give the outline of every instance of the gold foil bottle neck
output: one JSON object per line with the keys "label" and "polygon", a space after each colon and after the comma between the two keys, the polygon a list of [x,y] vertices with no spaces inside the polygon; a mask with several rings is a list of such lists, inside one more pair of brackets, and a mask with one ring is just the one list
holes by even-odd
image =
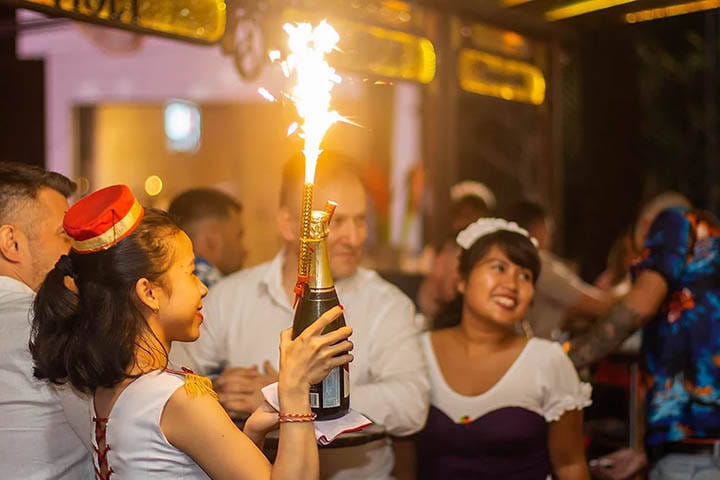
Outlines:
{"label": "gold foil bottle neck", "polygon": [[311,215],[309,234],[309,242],[311,243],[312,257],[310,268],[310,273],[309,286],[311,290],[324,290],[334,288],[334,283],[330,269],[327,246],[327,237],[329,232],[329,228],[328,224],[329,216],[328,212],[315,210]]}
{"label": "gold foil bottle neck", "polygon": [[312,210],[309,230],[309,240],[314,241],[322,240],[327,238],[329,231],[329,216],[326,211]]}

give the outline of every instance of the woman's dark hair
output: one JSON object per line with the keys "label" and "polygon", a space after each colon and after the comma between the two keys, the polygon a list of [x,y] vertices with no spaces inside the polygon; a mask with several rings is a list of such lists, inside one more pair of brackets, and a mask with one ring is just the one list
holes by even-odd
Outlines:
{"label": "woman's dark hair", "polygon": [[[468,249],[462,251],[459,261],[459,272],[461,277],[466,280],[477,263],[484,258],[494,245],[502,250],[513,263],[529,270],[532,274],[534,285],[540,275],[541,265],[538,251],[529,238],[521,234],[505,230],[500,230],[481,237]],[[461,294],[454,301],[449,303],[436,317],[432,323],[432,329],[435,330],[458,325],[461,318],[463,303],[463,298]]]}
{"label": "woman's dark hair", "polygon": [[[111,387],[129,377],[127,371],[134,361],[136,348],[142,348],[148,351],[152,348],[146,341],[145,333],[152,335],[141,312],[135,290],[137,281],[142,277],[162,285],[162,277],[173,262],[174,251],[170,238],[181,231],[166,213],[156,210],[146,209],[143,219],[132,233],[109,249],[87,254],[72,253],[63,257],[48,274],[35,297],[30,349],[34,362],[34,376],[39,379],[46,379],[57,384],[69,382],[80,391],[92,392],[101,387]],[[66,285],[66,275],[73,278],[77,290],[71,289]]]}

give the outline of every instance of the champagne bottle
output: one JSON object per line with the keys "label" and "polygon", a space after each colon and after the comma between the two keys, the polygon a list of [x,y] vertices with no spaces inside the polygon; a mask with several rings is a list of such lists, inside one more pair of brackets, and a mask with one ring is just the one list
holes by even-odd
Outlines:
{"label": "champagne bottle", "polygon": [[[330,270],[327,248],[328,227],[331,214],[326,211],[313,211],[311,217],[309,241],[311,254],[308,286],[298,300],[293,321],[293,339],[325,312],[339,304],[338,298]],[[349,364],[333,368],[322,382],[311,386],[310,393],[310,405],[318,420],[326,420],[341,417],[349,411]],[[346,325],[344,315],[342,314],[325,329],[324,333],[330,332]]]}

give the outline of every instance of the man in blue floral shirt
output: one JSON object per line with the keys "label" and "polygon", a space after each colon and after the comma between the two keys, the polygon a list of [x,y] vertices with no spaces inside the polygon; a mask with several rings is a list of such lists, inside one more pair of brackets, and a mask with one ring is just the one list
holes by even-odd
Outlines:
{"label": "man in blue floral shirt", "polygon": [[[606,318],[597,324],[590,334],[571,343],[569,353],[576,366],[584,366],[600,358],[614,349],[637,328],[643,327],[642,362],[647,389],[646,404],[646,447],[651,460],[655,462],[650,480],[691,479],[720,479],[720,227],[716,219],[708,213],[690,209],[688,205],[683,207],[646,209],[637,227],[638,240],[644,240],[644,250],[633,268],[633,286],[627,297],[616,304]],[[668,203],[680,205],[684,202],[675,201]],[[667,195],[663,206],[667,206]]]}

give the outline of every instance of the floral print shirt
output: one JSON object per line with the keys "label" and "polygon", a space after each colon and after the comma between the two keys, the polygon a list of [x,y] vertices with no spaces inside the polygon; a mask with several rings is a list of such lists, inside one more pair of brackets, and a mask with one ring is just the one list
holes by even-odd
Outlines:
{"label": "floral print shirt", "polygon": [[197,256],[195,260],[195,275],[209,288],[219,281],[223,276],[219,270],[203,258]]}
{"label": "floral print shirt", "polygon": [[646,444],[650,447],[694,437],[701,438],[720,438],[720,230],[714,217],[704,212],[673,208],[663,211],[653,223],[646,239],[645,250],[632,270],[634,278],[644,269],[652,270],[663,276],[668,286],[668,293],[655,317],[648,322],[643,331],[642,353],[644,364],[643,371],[647,389],[646,404]]}

